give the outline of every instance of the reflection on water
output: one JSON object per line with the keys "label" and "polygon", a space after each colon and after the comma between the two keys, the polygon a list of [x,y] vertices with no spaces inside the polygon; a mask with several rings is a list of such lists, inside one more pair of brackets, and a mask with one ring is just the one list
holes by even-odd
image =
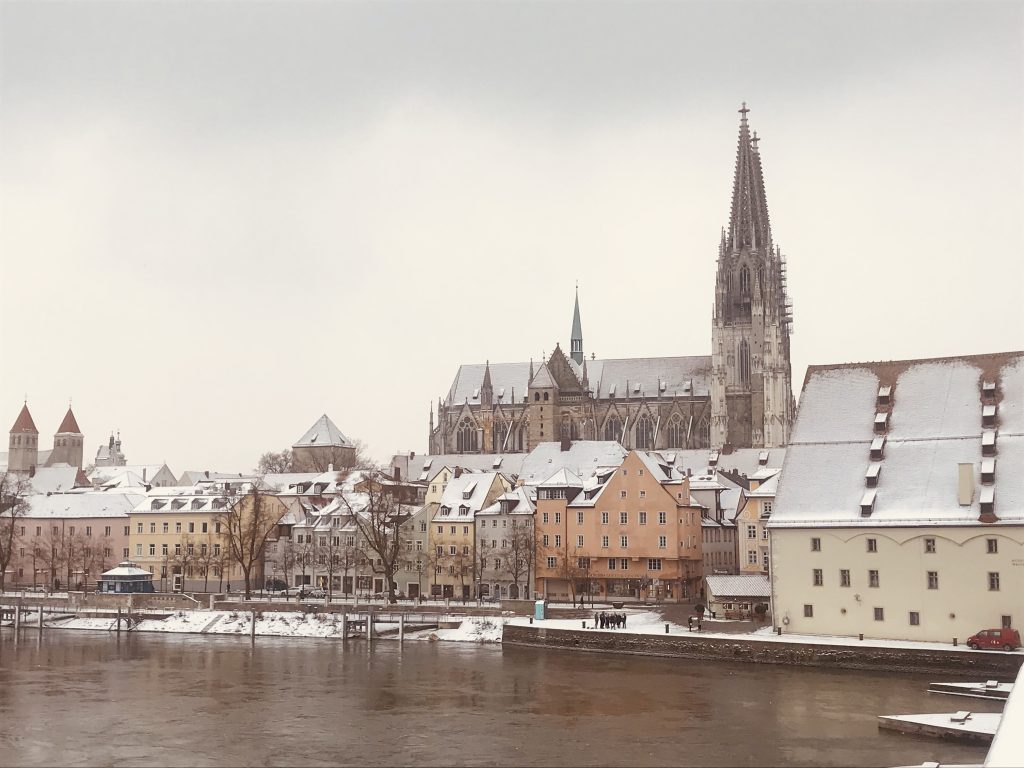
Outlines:
{"label": "reflection on water", "polygon": [[[917,764],[927,760],[966,763],[983,760],[985,747],[952,745],[877,730],[876,714],[956,710],[959,701],[924,693],[928,677],[719,663],[488,646],[381,642],[373,645],[322,640],[261,638],[253,647],[246,639],[199,636],[125,635],[70,631],[23,635],[16,645],[7,629],[0,641],[0,763],[20,765],[395,765],[850,765],[865,766]],[[999,711],[999,704],[971,701],[975,711]]]}

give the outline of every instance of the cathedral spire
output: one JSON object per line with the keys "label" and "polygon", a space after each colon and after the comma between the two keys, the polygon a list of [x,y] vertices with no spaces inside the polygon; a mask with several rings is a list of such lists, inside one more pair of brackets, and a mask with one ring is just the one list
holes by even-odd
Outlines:
{"label": "cathedral spire", "polygon": [[487,360],[485,366],[485,370],[481,387],[480,396],[481,404],[490,407],[493,403],[493,389],[489,365],[489,360]]}
{"label": "cathedral spire", "polygon": [[578,364],[582,364],[584,360],[582,331],[578,295],[578,283],[577,285],[571,335],[571,358]]}
{"label": "cathedral spire", "polygon": [[744,102],[740,110],[741,114],[727,248],[729,252],[735,253],[745,248],[768,253],[771,249],[771,235],[764,195],[764,188],[756,136],[752,138],[747,119],[749,110]]}

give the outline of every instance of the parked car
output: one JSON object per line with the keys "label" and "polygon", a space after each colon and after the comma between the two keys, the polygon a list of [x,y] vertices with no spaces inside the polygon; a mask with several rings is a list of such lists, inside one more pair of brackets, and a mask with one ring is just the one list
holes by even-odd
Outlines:
{"label": "parked car", "polygon": [[327,597],[327,591],[322,588],[308,588],[299,591],[299,598],[302,599],[310,598],[313,599],[321,599]]}
{"label": "parked car", "polygon": [[1021,647],[1021,639],[1018,631],[1010,628],[984,629],[967,638],[966,644],[972,649],[1001,649],[1007,651],[1011,651]]}

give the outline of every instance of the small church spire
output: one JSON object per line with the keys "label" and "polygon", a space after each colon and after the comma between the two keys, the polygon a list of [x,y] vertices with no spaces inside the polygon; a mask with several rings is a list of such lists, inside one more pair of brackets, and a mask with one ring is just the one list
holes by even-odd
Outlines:
{"label": "small church spire", "polygon": [[571,358],[578,364],[582,364],[584,356],[582,330],[578,294],[578,284],[577,282],[576,291],[573,320],[571,334]]}
{"label": "small church spire", "polygon": [[493,389],[489,365],[489,360],[487,360],[485,366],[485,370],[481,387],[480,396],[480,400],[481,404],[490,407],[493,403]]}

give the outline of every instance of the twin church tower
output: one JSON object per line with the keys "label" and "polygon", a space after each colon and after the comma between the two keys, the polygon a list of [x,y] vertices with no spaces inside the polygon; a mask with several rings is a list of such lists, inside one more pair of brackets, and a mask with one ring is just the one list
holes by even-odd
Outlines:
{"label": "twin church tower", "polygon": [[795,412],[790,357],[791,307],[787,299],[785,258],[772,239],[757,135],[749,129],[746,105],[742,105],[729,227],[722,232],[718,255],[710,355],[647,358],[603,359],[585,356],[578,294],[575,303],[568,356],[558,344],[546,361],[461,365],[446,396],[431,408],[429,432],[430,454],[528,452],[542,442],[574,440],[617,440],[627,449],[654,450],[705,448],[721,449],[786,446]]}

